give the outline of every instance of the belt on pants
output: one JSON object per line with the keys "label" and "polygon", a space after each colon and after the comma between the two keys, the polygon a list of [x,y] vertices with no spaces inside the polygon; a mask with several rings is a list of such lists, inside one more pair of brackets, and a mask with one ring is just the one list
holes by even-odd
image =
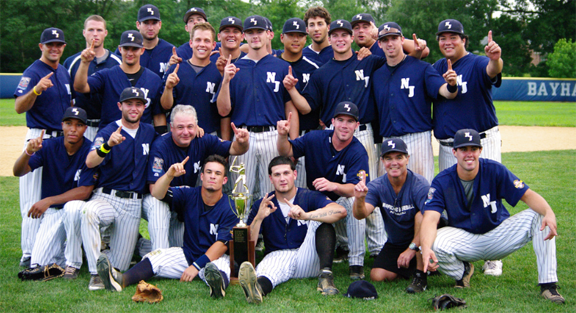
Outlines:
{"label": "belt on pants", "polygon": [[130,191],[121,191],[103,187],[102,189],[102,193],[103,193],[115,196],[120,198],[131,199],[142,199],[143,195],[139,193]]}
{"label": "belt on pants", "polygon": [[[453,138],[451,138],[449,139],[439,140],[439,143],[444,146],[449,147],[453,147]],[[485,139],[487,137],[486,132],[481,132],[483,133],[479,133],[480,139]]]}
{"label": "belt on pants", "polygon": [[276,126],[247,126],[246,128],[249,132],[260,133],[265,132],[272,131],[276,130]]}
{"label": "belt on pants", "polygon": [[99,123],[100,123],[100,119],[88,119],[86,125],[92,127],[98,127]]}

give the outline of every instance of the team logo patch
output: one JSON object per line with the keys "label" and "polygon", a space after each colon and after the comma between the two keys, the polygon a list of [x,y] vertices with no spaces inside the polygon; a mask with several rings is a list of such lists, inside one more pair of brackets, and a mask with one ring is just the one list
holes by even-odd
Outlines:
{"label": "team logo patch", "polygon": [[18,85],[18,88],[21,89],[25,89],[27,88],[29,84],[31,79],[28,77],[22,77]]}
{"label": "team logo patch", "polygon": [[95,139],[93,144],[93,148],[96,148],[101,146],[104,142],[104,138],[102,137],[98,137],[96,138]]}
{"label": "team logo patch", "polygon": [[164,160],[160,158],[156,157],[154,157],[153,165],[152,169],[155,174],[154,176],[158,176],[159,175],[157,174],[162,172]]}
{"label": "team logo patch", "polygon": [[433,198],[434,193],[436,190],[436,189],[431,187],[429,190],[428,194],[427,199],[425,202],[425,204],[429,203]]}
{"label": "team logo patch", "polygon": [[524,184],[522,180],[514,180],[514,184],[515,188],[520,189],[524,188],[525,185]]}

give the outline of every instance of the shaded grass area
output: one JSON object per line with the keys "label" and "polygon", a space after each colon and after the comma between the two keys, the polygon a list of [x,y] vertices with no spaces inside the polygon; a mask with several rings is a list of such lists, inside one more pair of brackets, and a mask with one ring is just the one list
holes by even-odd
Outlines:
{"label": "shaded grass area", "polygon": [[[177,280],[153,279],[149,280],[163,291],[165,300],[155,305],[133,303],[130,299],[137,287],[131,286],[121,293],[112,293],[104,291],[88,292],[89,275],[85,264],[78,279],[70,282],[59,279],[47,282],[22,282],[17,278],[20,249],[20,214],[18,208],[18,179],[11,177],[0,177],[0,258],[0,285],[5,294],[0,298],[0,308],[5,312],[50,311],[86,311],[109,312],[139,311],[172,312],[186,311],[223,312],[227,311],[302,312],[410,312],[431,310],[429,298],[444,293],[450,293],[468,301],[467,312],[576,312],[576,266],[573,259],[576,254],[576,218],[574,212],[576,205],[576,150],[503,154],[503,163],[534,190],[546,198],[556,213],[560,235],[556,241],[560,292],[567,299],[567,304],[560,306],[544,300],[539,295],[535,257],[530,243],[504,260],[504,274],[499,277],[484,276],[479,269],[472,278],[472,288],[464,290],[453,289],[454,282],[445,276],[429,278],[429,289],[422,294],[408,295],[404,291],[409,282],[404,280],[387,283],[375,283],[380,299],[372,301],[349,299],[340,295],[327,298],[316,292],[317,278],[293,280],[279,286],[258,306],[248,305],[239,286],[231,286],[223,300],[214,300],[209,297],[208,287],[202,282],[181,283]],[[334,265],[336,287],[344,294],[352,281],[348,278],[348,263]],[[367,257],[365,264],[365,273],[368,277],[373,261]],[[522,202],[515,208],[509,208],[512,214],[526,209]],[[475,262],[476,269],[482,268],[482,262]]]}

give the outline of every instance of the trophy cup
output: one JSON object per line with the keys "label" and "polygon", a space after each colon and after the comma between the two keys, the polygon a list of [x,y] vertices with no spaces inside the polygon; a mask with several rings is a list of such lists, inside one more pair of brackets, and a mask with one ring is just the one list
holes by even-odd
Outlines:
{"label": "trophy cup", "polygon": [[255,243],[250,234],[250,226],[244,224],[249,212],[248,201],[250,197],[248,188],[246,184],[246,176],[244,164],[234,165],[237,159],[236,155],[230,167],[230,172],[239,174],[234,184],[234,187],[229,198],[235,205],[236,211],[233,211],[240,221],[232,230],[232,239],[229,243],[231,273],[230,278],[231,283],[238,284],[238,274],[236,269],[245,261],[249,261],[255,267]]}

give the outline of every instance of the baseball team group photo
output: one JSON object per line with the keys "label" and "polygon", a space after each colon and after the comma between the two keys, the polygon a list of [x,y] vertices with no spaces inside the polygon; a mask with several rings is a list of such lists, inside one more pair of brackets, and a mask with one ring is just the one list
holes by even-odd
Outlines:
{"label": "baseball team group photo", "polygon": [[[0,170],[1,282],[5,291],[0,307],[7,312],[90,310],[107,311],[314,311],[404,312],[442,310],[537,312],[571,312],[576,310],[576,217],[576,31],[576,0],[503,0],[477,1],[411,0],[314,1],[310,0],[180,0],[146,1],[42,0],[35,4],[3,3],[0,55],[0,134],[5,144]],[[26,16],[44,19],[35,25],[23,26]]]}

